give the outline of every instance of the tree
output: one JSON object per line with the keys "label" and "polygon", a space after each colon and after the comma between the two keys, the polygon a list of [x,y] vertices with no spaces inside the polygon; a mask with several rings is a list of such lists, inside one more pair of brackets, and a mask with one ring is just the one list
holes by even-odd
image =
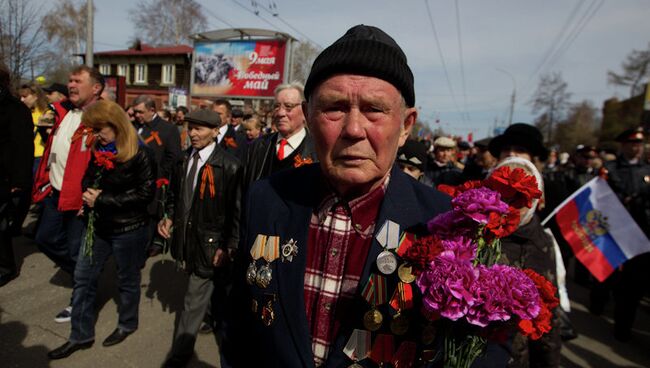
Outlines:
{"label": "tree", "polygon": [[207,20],[201,5],[194,0],[140,0],[135,8],[131,9],[131,13],[130,18],[134,25],[136,32],[143,42],[154,45],[177,44],[191,44],[190,35],[206,30],[207,24]]}
{"label": "tree", "polygon": [[319,49],[313,44],[307,41],[301,41],[293,44],[292,56],[293,60],[291,74],[291,80],[305,83],[311,69],[313,63],[319,52]]}
{"label": "tree", "polygon": [[585,100],[577,104],[571,105],[566,119],[557,125],[556,136],[555,143],[559,145],[561,151],[573,152],[578,144],[595,146],[598,142],[596,132],[598,128],[597,110],[590,101]]}
{"label": "tree", "polygon": [[51,11],[44,15],[42,19],[43,28],[49,42],[52,42],[55,49],[52,56],[58,61],[68,64],[73,64],[81,61],[79,55],[85,52],[85,43],[87,20],[87,1],[63,0],[58,0]]}
{"label": "tree", "polygon": [[612,71],[608,71],[608,83],[614,85],[630,87],[630,97],[634,97],[634,96],[642,93],[644,82],[649,75],[650,77],[650,42],[646,50],[633,50],[628,54],[626,59],[622,64],[622,72],[618,74]]}
{"label": "tree", "polygon": [[11,73],[13,85],[17,84],[22,79],[29,75],[29,79],[33,79],[35,71],[39,71],[46,60],[43,56],[47,50],[47,43],[43,33],[38,6],[33,5],[33,0],[0,0],[0,59],[7,67]]}
{"label": "tree", "polygon": [[537,113],[541,112],[543,114],[537,120],[536,124],[542,132],[546,129],[547,135],[547,142],[550,143],[553,141],[553,126],[555,122],[562,119],[566,110],[569,105],[569,100],[571,95],[567,90],[567,84],[563,79],[561,73],[557,72],[543,75],[540,78],[539,84],[530,102],[532,106],[532,112]]}

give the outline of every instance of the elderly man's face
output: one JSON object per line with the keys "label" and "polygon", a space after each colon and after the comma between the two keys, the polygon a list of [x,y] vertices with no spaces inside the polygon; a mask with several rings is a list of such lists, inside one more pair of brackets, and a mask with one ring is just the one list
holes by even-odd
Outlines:
{"label": "elderly man's face", "polygon": [[323,82],[312,94],[307,111],[308,123],[315,142],[316,149],[320,164],[327,178],[340,194],[346,196],[363,194],[380,185],[392,166],[399,146],[403,145],[417,117],[416,108],[406,108],[400,93],[392,84],[378,78],[345,74],[332,77]]}
{"label": "elderly man's face", "polygon": [[283,137],[288,138],[300,130],[304,126],[305,118],[301,104],[302,101],[301,96],[299,91],[291,88],[280,91],[276,96],[273,112],[273,118],[277,129]]}
{"label": "elderly man's face", "polygon": [[454,148],[446,147],[438,147],[440,148],[435,148],[434,153],[435,158],[438,162],[446,164],[451,161],[454,154],[455,154],[455,150]]}
{"label": "elderly man's face", "polygon": [[133,107],[134,115],[137,121],[142,124],[149,123],[153,120],[155,114],[155,110],[147,107],[144,102]]}
{"label": "elderly man's face", "polygon": [[79,108],[82,108],[94,101],[97,97],[101,88],[100,84],[93,81],[88,72],[84,71],[76,74],[71,74],[69,77],[69,81],[67,86],[69,91],[69,99],[72,104]]}

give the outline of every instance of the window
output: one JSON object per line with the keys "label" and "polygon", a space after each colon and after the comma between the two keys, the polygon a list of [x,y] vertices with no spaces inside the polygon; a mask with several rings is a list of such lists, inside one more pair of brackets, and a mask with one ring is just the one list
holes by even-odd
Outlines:
{"label": "window", "polygon": [[111,74],[110,68],[110,64],[100,64],[99,66],[99,70],[101,74],[106,76]]}
{"label": "window", "polygon": [[124,76],[126,80],[126,83],[129,83],[129,65],[127,64],[119,64],[117,67],[117,75],[120,76]]}
{"label": "window", "polygon": [[175,80],[175,65],[173,64],[163,64],[162,69],[161,84],[166,85],[173,85]]}
{"label": "window", "polygon": [[146,84],[147,82],[147,68],[146,64],[136,64],[135,67],[134,83],[139,84]]}

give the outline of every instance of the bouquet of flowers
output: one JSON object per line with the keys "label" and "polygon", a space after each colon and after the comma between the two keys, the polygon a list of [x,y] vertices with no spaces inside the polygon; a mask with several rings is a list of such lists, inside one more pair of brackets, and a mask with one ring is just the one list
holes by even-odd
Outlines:
{"label": "bouquet of flowers", "polygon": [[[169,218],[166,207],[168,191],[169,189],[169,180],[166,178],[160,178],[156,180],[156,187],[161,190],[161,195],[159,201],[161,205],[163,213],[163,219],[166,220]],[[169,244],[167,239],[162,239],[162,252],[167,253],[169,249]]]}
{"label": "bouquet of flowers", "polygon": [[[110,151],[103,151],[99,150],[94,152],[94,162],[99,169],[96,171],[94,181],[90,188],[98,189],[102,178],[105,171],[109,171],[115,168],[114,159],[116,158],[114,153]],[[91,208],[88,214],[88,221],[83,244],[83,255],[87,256],[92,258],[94,239],[94,224],[97,216],[94,208]]]}
{"label": "bouquet of flowers", "polygon": [[427,225],[430,235],[416,239],[412,246],[405,252],[404,257],[411,265],[417,278],[416,283],[422,294],[422,313],[431,321],[442,320],[445,327],[444,362],[445,367],[469,367],[485,350],[488,339],[496,339],[502,336],[507,326],[517,325],[520,332],[531,339],[537,339],[550,330],[551,311],[558,303],[555,289],[548,280],[531,270],[523,270],[498,263],[500,256],[500,239],[514,232],[519,226],[521,212],[532,206],[534,200],[541,197],[535,177],[526,173],[523,169],[503,166],[494,171],[490,177],[482,181],[471,181],[457,187],[442,186],[438,189],[453,196],[452,210],[434,217]]}

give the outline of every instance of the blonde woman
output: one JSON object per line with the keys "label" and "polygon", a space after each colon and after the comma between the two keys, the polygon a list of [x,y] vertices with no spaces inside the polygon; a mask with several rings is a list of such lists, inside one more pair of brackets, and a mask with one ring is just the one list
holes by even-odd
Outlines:
{"label": "blonde woman", "polygon": [[47,129],[53,125],[54,117],[52,110],[48,106],[48,100],[43,90],[35,83],[22,85],[18,90],[21,100],[30,110],[32,114],[34,138],[34,172],[38,166],[43,153],[48,134]]}
{"label": "blonde woman", "polygon": [[[92,255],[87,251],[80,252],[74,274],[74,283],[70,337],[66,343],[48,354],[51,359],[65,358],[77,350],[88,348],[94,343],[95,301],[98,280],[108,256],[113,255],[116,264],[120,297],[118,326],[102,345],[111,346],[121,342],[138,328],[138,310],[140,295],[141,266],[144,259],[148,220],[147,207],[154,197],[155,185],[155,164],[149,149],[140,143],[137,133],[123,109],[114,102],[103,100],[92,105],[84,112],[82,121],[95,132],[96,141],[93,148],[95,152],[110,152],[113,156],[111,164],[102,166],[97,159],[92,160],[86,172],[83,183],[84,215],[87,219],[91,212],[95,215],[94,226],[94,240],[91,247]],[[88,243],[84,242],[82,250],[88,249]],[[81,239],[86,239],[87,227]]]}

